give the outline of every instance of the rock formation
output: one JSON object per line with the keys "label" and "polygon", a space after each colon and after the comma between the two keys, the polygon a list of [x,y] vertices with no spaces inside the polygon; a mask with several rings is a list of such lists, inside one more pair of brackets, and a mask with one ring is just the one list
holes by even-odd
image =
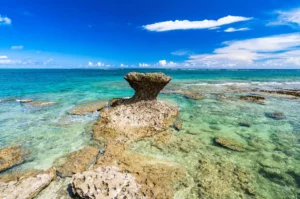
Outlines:
{"label": "rock formation", "polygon": [[33,170],[23,173],[17,173],[0,176],[0,198],[7,199],[31,199],[35,197],[40,191],[50,184],[51,181],[56,178],[55,171],[56,170],[50,169],[47,171],[41,171]]}
{"label": "rock formation", "polygon": [[164,75],[166,74],[160,73],[149,73],[143,74],[145,73],[139,73],[133,72],[128,74],[124,77],[135,91],[135,93],[133,97],[128,101],[132,102],[136,102],[144,100],[146,101],[149,100],[155,100],[160,91],[171,81],[171,77]]}
{"label": "rock formation", "polygon": [[14,147],[9,147],[1,149],[0,150],[0,172],[10,168],[18,164],[22,164],[20,163],[24,162],[24,155],[21,150],[21,146],[12,146]]}
{"label": "rock formation", "polygon": [[128,198],[134,198],[138,199],[147,198],[139,194],[140,185],[137,184],[134,177],[132,175],[120,172],[117,167],[100,167],[96,169],[91,171],[86,171],[81,174],[79,173],[73,176],[72,186],[73,192],[78,194],[81,198],[92,199],[97,198],[106,199],[119,198],[117,199]]}
{"label": "rock formation", "polygon": [[58,175],[62,177],[70,177],[74,174],[78,172],[82,172],[86,170],[94,163],[95,163],[97,156],[99,152],[98,148],[88,146],[78,151],[73,152],[69,155],[58,158],[54,163],[54,167],[56,168],[57,172]]}
{"label": "rock formation", "polygon": [[249,95],[245,96],[240,96],[240,98],[238,99],[250,102],[261,103],[263,103],[265,99],[265,98],[261,96],[252,95]]}
{"label": "rock formation", "polygon": [[285,116],[281,113],[276,112],[272,113],[265,113],[265,116],[269,118],[275,119],[276,120],[280,120],[285,119]]}
{"label": "rock formation", "polygon": [[230,149],[234,151],[237,151],[242,152],[246,150],[246,147],[236,141],[233,140],[228,138],[220,137],[216,137],[215,140],[215,142],[224,147]]}

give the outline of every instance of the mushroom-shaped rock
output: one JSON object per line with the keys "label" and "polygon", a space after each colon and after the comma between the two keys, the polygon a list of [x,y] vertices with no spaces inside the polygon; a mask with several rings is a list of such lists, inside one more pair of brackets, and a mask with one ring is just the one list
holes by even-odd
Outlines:
{"label": "mushroom-shaped rock", "polygon": [[143,73],[131,72],[124,77],[129,83],[131,87],[135,90],[135,94],[134,95],[130,100],[130,102],[136,102],[144,100],[155,100],[160,91],[170,82],[172,78],[168,76],[167,76],[163,73]]}

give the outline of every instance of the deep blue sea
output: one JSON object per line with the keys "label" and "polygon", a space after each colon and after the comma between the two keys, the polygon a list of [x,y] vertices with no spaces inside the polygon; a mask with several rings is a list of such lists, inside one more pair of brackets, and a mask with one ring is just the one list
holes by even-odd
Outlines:
{"label": "deep blue sea", "polygon": [[[178,134],[186,134],[194,136],[193,141],[200,140],[198,144],[204,146],[200,156],[206,155],[212,158],[226,157],[226,161],[253,172],[257,186],[264,198],[299,198],[300,177],[300,100],[291,96],[278,95],[258,92],[262,90],[295,89],[300,91],[300,70],[139,70],[130,69],[118,70],[79,70],[47,69],[0,69],[0,148],[15,145],[21,145],[30,152],[30,156],[24,164],[15,167],[10,171],[33,169],[45,169],[51,167],[55,159],[90,144],[91,140],[90,127],[99,116],[98,112],[85,115],[69,115],[68,111],[80,104],[98,100],[107,101],[113,98],[131,96],[134,92],[123,78],[130,71],[147,72],[163,72],[173,78],[171,82],[165,89],[184,89],[196,91],[205,95],[205,99],[199,100],[189,99],[181,95],[165,92],[159,95],[159,98],[175,101],[180,106],[180,117],[183,122],[183,129]],[[133,147],[140,153],[150,156],[177,162],[192,171],[186,162],[193,161],[199,154],[192,151],[184,155],[174,152],[174,154],[161,154],[147,145],[147,143],[140,142]],[[214,145],[213,140],[217,135],[232,139],[255,149],[243,153],[233,152]],[[240,100],[238,96],[251,94],[261,95],[266,98],[264,104],[252,103]],[[30,99],[34,102],[53,103],[49,106],[38,106],[28,103],[20,103],[19,100]],[[276,120],[266,116],[266,114],[275,112],[283,114],[285,118],[281,120]],[[238,124],[242,122],[250,123],[251,127],[245,127]],[[219,95],[226,96],[224,100],[217,99]]]}

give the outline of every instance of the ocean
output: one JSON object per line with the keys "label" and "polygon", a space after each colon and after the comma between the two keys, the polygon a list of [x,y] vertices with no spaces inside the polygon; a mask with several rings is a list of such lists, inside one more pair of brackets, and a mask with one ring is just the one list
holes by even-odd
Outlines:
{"label": "ocean", "polygon": [[[266,93],[259,90],[279,90],[287,89],[300,90],[300,70],[174,70],[149,70],[134,69],[104,70],[31,69],[0,69],[0,148],[16,145],[20,145],[30,153],[26,162],[5,172],[23,171],[30,169],[45,169],[50,168],[55,160],[61,156],[80,149],[91,143],[91,127],[98,118],[99,112],[82,115],[71,115],[67,113],[76,105],[96,100],[107,101],[113,98],[133,96],[134,91],[123,78],[130,71],[147,72],[162,72],[172,77],[172,80],[158,97],[163,100],[170,100],[176,102],[180,109],[180,118],[183,123],[183,129],[175,133],[190,139],[191,143],[201,148],[196,150],[176,150],[162,151],[151,146],[147,140],[142,140],[132,145],[132,150],[144,155],[178,163],[187,169],[191,173],[195,172],[194,163],[196,159],[206,157],[213,161],[228,162],[251,172],[253,176],[253,181],[262,198],[300,198],[300,99],[290,96]],[[250,149],[243,152],[233,151],[218,145],[213,141],[217,137],[225,137],[236,141]],[[205,98],[196,100],[174,92],[180,89],[191,90],[204,94]],[[259,95],[265,97],[264,103],[255,103],[238,99],[246,95]],[[56,102],[50,106],[34,106],[17,100],[29,99],[39,102]],[[281,113],[284,117],[280,119],[267,116],[271,113]]]}

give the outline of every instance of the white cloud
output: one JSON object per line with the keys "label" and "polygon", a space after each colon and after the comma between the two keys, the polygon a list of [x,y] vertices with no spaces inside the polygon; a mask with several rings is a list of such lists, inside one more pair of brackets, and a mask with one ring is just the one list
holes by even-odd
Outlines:
{"label": "white cloud", "polygon": [[272,66],[270,65],[286,67],[294,66],[300,66],[300,60],[299,62],[300,52],[300,33],[294,33],[292,34],[287,34],[271,36],[267,37],[257,38],[243,40],[231,41],[223,42],[224,47],[219,48],[215,49],[213,53],[209,54],[205,54],[191,55],[187,62],[196,65],[200,66],[217,67],[224,67],[243,66],[247,67],[256,66]]}
{"label": "white cloud", "polygon": [[12,23],[11,19],[7,17],[2,17],[0,14],[0,25],[10,25]]}
{"label": "white cloud", "polygon": [[187,55],[192,53],[186,50],[178,50],[170,53],[173,55],[178,56],[182,56]]}
{"label": "white cloud", "polygon": [[14,50],[20,50],[24,48],[24,46],[22,45],[18,45],[20,46],[11,46],[11,49]]}
{"label": "white cloud", "polygon": [[162,66],[166,66],[167,65],[167,61],[165,60],[161,60],[157,63]]}
{"label": "white cloud", "polygon": [[247,31],[251,29],[247,28],[238,28],[238,29],[230,27],[230,28],[225,29],[224,32],[234,32],[243,31]]}
{"label": "white cloud", "polygon": [[94,64],[90,61],[88,62],[88,66],[93,67],[101,67],[105,66],[105,64],[101,62],[98,62]]}
{"label": "white cloud", "polygon": [[0,56],[0,59],[7,59],[8,57],[4,55],[5,56]]}
{"label": "white cloud", "polygon": [[276,20],[271,22],[268,24],[266,25],[293,25],[300,26],[300,8],[296,8],[288,11],[276,11],[276,13],[278,16]]}
{"label": "white cloud", "polygon": [[151,65],[149,64],[143,63],[139,63],[139,66],[142,67],[149,67]]}
{"label": "white cloud", "polygon": [[252,18],[245,17],[239,16],[229,16],[231,15],[224,17],[217,20],[206,20],[198,21],[180,20],[170,21],[160,22],[143,26],[143,28],[144,28],[150,31],[154,31],[158,32],[176,30],[198,29],[209,29],[216,28],[220,26],[234,23],[244,21],[251,20]]}

